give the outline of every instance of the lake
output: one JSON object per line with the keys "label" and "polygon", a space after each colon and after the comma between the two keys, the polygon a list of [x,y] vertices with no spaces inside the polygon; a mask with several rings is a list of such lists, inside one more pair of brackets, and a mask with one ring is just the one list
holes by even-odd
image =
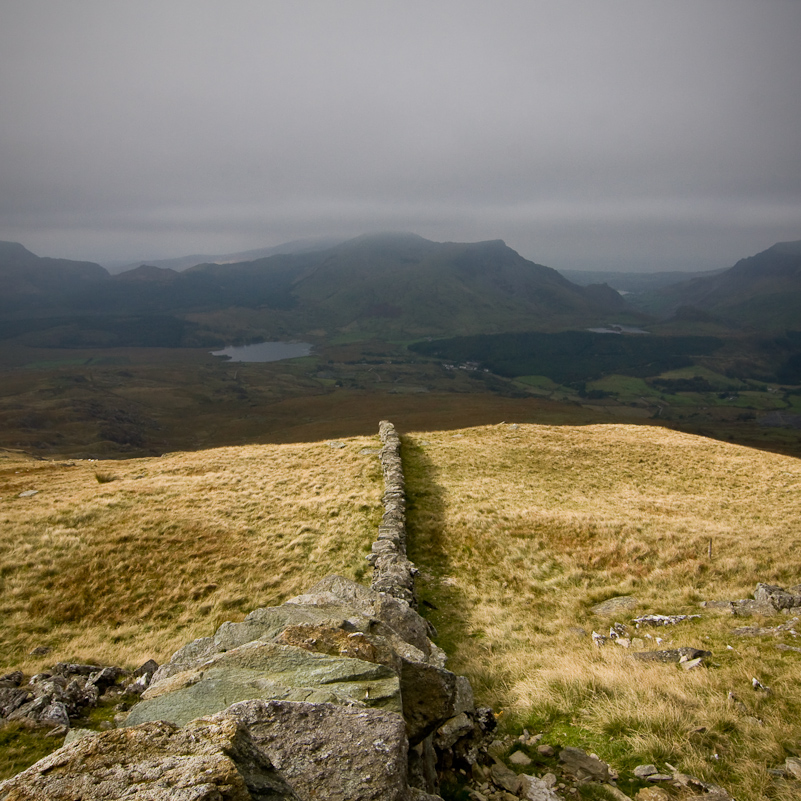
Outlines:
{"label": "lake", "polygon": [[212,355],[226,358],[234,362],[269,362],[305,356],[310,355],[312,344],[303,342],[285,342],[275,341],[242,346],[231,346],[211,353]]}

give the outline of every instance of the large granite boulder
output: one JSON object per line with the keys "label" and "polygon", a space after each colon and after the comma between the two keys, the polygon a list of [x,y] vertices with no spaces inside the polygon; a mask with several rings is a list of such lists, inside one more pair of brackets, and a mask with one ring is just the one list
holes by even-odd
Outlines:
{"label": "large granite boulder", "polygon": [[163,722],[153,722],[134,728],[110,731],[83,738],[63,747],[20,774],[0,784],[0,801],[111,801],[124,798],[128,801],[252,801],[301,801],[254,742],[244,725],[230,717],[213,721],[199,719],[182,728]]}
{"label": "large granite boulder", "polygon": [[406,780],[408,747],[403,719],[395,713],[326,704],[297,703],[278,701],[249,701],[235,705],[211,720],[231,718],[246,726],[255,742],[301,799],[324,799],[328,801],[405,801],[409,793]]}

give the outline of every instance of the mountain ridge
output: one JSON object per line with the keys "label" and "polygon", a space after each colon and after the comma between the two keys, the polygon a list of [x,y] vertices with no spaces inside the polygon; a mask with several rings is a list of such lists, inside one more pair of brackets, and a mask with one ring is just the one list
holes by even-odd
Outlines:
{"label": "mountain ridge", "polygon": [[[62,260],[51,264],[18,245],[8,246],[10,267],[0,263],[0,282],[7,282],[2,310],[20,316],[24,313],[134,315],[207,315],[225,310],[230,318],[236,316],[236,308],[256,309],[261,319],[260,330],[271,329],[278,335],[297,335],[313,329],[383,333],[389,331],[409,336],[488,332],[535,327],[560,327],[604,322],[609,315],[635,314],[611,287],[578,287],[550,268],[523,258],[499,239],[475,243],[437,243],[411,233],[367,234],[321,250],[274,255],[233,264],[200,263],[181,272],[148,264],[112,276],[100,265]],[[11,278],[25,274],[50,277],[50,281],[37,279],[31,291]]]}

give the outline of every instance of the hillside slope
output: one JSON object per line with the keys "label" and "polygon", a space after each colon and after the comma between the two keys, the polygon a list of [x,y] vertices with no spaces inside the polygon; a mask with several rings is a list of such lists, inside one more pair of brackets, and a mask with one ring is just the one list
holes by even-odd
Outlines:
{"label": "hillside slope", "polygon": [[628,310],[624,300],[608,287],[577,287],[553,269],[528,261],[499,240],[475,243],[435,243],[409,233],[359,237],[318,255],[316,262],[295,284],[292,291],[305,309],[339,327],[389,328],[414,334],[456,332],[487,332],[558,326],[572,323],[597,321]]}
{"label": "hillside slope", "polygon": [[[658,428],[627,426],[551,426],[503,424],[457,431],[421,432],[403,437],[410,556],[421,570],[418,592],[451,658],[450,668],[469,676],[481,702],[491,704],[512,732],[524,725],[554,746],[579,745],[629,773],[636,764],[667,764],[724,786],[741,801],[790,800],[797,788],[768,774],[801,744],[798,634],[788,614],[745,619],[698,605],[702,600],[721,601],[749,597],[758,581],[788,586],[801,582],[801,461]],[[0,512],[7,534],[0,542],[3,629],[2,667],[34,671],[57,661],[100,661],[135,666],[151,656],[161,661],[177,646],[255,608],[281,602],[324,574],[337,572],[367,580],[364,557],[380,517],[381,478],[375,454],[377,436],[334,443],[228,448],[122,461],[37,461],[7,451],[0,460]],[[672,663],[643,663],[630,658],[631,651],[681,647],[708,650],[711,664],[687,671]],[[635,629],[630,619],[648,613],[702,615],[671,626]],[[630,648],[593,644],[592,630],[606,636],[613,622],[627,626]],[[611,618],[595,613],[594,605],[620,595],[634,599]],[[36,645],[54,649],[45,657],[28,655]],[[770,694],[752,688],[752,677],[771,689]]]}
{"label": "hillside slope", "polygon": [[706,315],[710,314],[734,326],[762,331],[801,330],[801,241],[776,243],[770,248],[751,257],[743,259],[726,271],[712,276],[696,278],[644,294],[633,301],[639,308],[666,316],[673,315],[678,311],[686,317],[689,311],[698,311]]}

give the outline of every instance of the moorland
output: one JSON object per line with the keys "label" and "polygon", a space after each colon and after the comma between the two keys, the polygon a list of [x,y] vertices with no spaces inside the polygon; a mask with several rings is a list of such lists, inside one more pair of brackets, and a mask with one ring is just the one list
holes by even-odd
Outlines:
{"label": "moorland", "polygon": [[[570,426],[506,423],[455,430],[409,432],[403,436],[410,555],[419,569],[420,608],[436,626],[452,670],[468,675],[480,702],[493,706],[505,733],[542,733],[544,744],[577,746],[598,754],[628,777],[636,764],[670,765],[724,787],[743,801],[796,798],[797,786],[768,772],[801,752],[798,642],[786,613],[743,618],[700,603],[750,598],[758,581],[789,587],[801,576],[801,469],[799,459],[656,427],[613,425]],[[132,668],[151,658],[163,663],[182,644],[260,606],[275,606],[331,572],[368,582],[366,558],[381,514],[382,483],[374,436],[308,443],[239,446],[118,460],[43,460],[5,451],[0,460],[0,513],[5,534],[0,545],[3,629],[0,657],[6,667],[33,673],[58,662],[110,663]],[[60,743],[13,727],[2,734],[6,776]],[[677,664],[637,662],[629,654],[638,648],[700,648],[713,654],[702,666],[686,672]],[[630,620],[647,614],[700,615],[668,627],[635,629]],[[607,635],[614,622],[626,626],[639,643],[596,645],[591,632]],[[596,604],[621,595],[632,601],[613,618],[596,612]],[[96,728],[116,712],[109,703],[84,724]],[[551,764],[531,748],[540,773]],[[631,797],[645,783],[620,785]],[[753,677],[770,692],[753,689]]]}
{"label": "moorland", "polygon": [[[161,662],[183,643],[259,606],[276,605],[329,572],[361,579],[380,512],[380,472],[373,453],[378,419],[390,419],[404,433],[410,556],[420,569],[419,594],[456,671],[469,676],[481,701],[494,707],[507,732],[540,731],[547,742],[590,749],[623,770],[645,762],[675,765],[726,787],[739,799],[790,799],[798,788],[768,771],[801,751],[797,646],[783,615],[746,621],[758,633],[738,634],[744,620],[700,607],[700,602],[748,598],[758,582],[788,586],[800,583],[801,329],[801,246],[786,242],[717,274],[652,281],[623,295],[607,284],[582,286],[498,243],[433,243],[411,235],[386,235],[226,264],[205,263],[180,270],[145,265],[113,275],[97,265],[39,258],[13,242],[0,246],[0,448],[2,665],[33,672],[57,661],[98,661],[132,667],[151,657]],[[668,646],[704,648],[714,655],[701,670],[632,662],[625,648],[593,645],[592,632],[646,613],[702,615],[658,634]],[[315,346],[307,357],[271,363],[232,363],[210,355],[215,348],[267,340],[302,340]],[[2,732],[7,775],[56,744],[16,729]],[[635,598],[625,620],[605,620],[592,607],[616,595]],[[772,691],[754,691],[752,677]]]}

